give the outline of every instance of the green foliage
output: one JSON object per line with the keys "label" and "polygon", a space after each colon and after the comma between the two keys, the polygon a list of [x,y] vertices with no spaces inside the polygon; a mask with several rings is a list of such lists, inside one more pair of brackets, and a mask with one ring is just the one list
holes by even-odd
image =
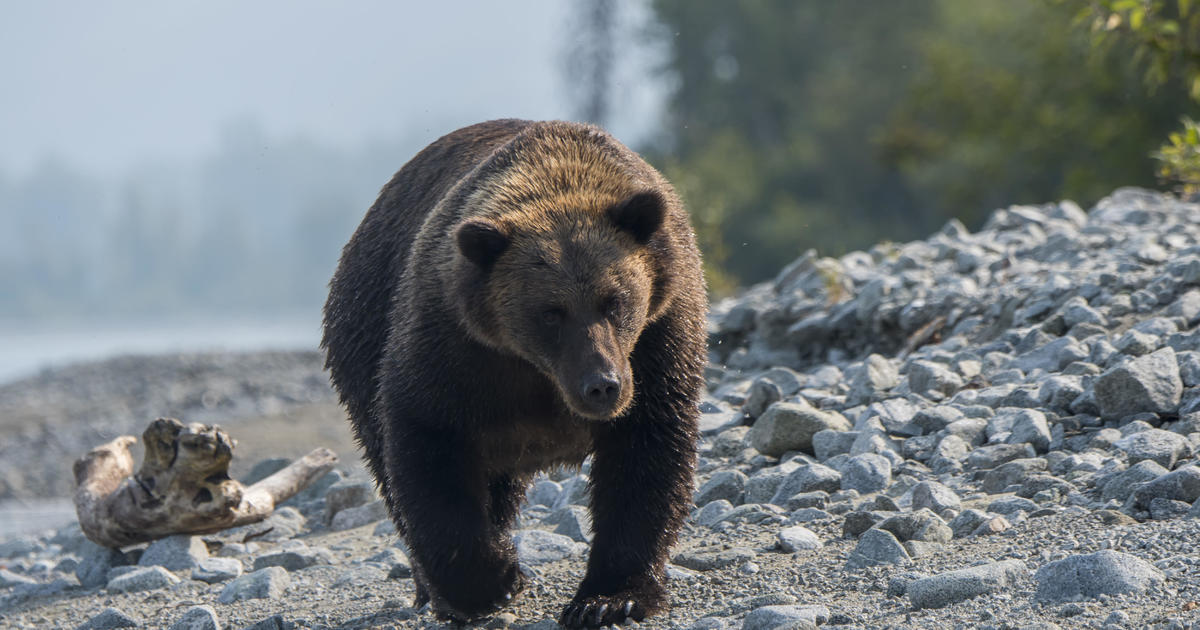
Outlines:
{"label": "green foliage", "polygon": [[1098,46],[1079,25],[1080,4],[1039,0],[908,0],[899,3],[862,0],[746,0],[735,3],[698,3],[685,0],[654,0],[652,5],[668,55],[666,71],[674,86],[664,140],[647,152],[676,183],[695,215],[714,290],[767,278],[809,247],[834,255],[883,240],[902,241],[927,235],[953,216],[976,228],[993,208],[1014,203],[1035,203],[1070,197],[1088,205],[1119,185],[1153,185],[1155,173],[1148,157],[1190,104],[1171,75],[1152,94],[1143,87],[1141,63],[1132,44],[1116,39]]}
{"label": "green foliage", "polygon": [[1165,181],[1176,182],[1182,193],[1189,195],[1200,193],[1200,124],[1186,117],[1183,121],[1184,129],[1180,132],[1172,132],[1168,137],[1168,142],[1152,155],[1159,163],[1159,177]]}
{"label": "green foliage", "polygon": [[[1095,0],[1079,11],[1078,20],[1090,23],[1090,29],[1099,48],[1117,45],[1132,46],[1136,63],[1144,69],[1144,80],[1150,89],[1155,90],[1173,83],[1180,83],[1193,101],[1200,101],[1200,10],[1195,10],[1191,0]],[[1185,117],[1182,130],[1170,133],[1167,142],[1151,155],[1159,162],[1158,175],[1163,181],[1173,183],[1183,192],[1189,194],[1200,192],[1200,152],[1196,123]]]}

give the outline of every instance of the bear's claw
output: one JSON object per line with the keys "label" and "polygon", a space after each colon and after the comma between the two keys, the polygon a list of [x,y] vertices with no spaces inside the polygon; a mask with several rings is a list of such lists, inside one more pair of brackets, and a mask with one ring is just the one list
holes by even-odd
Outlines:
{"label": "bear's claw", "polygon": [[623,624],[631,620],[640,621],[645,618],[645,613],[641,606],[632,600],[614,601],[608,598],[592,597],[581,601],[573,602],[566,607],[560,617],[559,623],[563,626],[569,628],[598,628],[606,626]]}

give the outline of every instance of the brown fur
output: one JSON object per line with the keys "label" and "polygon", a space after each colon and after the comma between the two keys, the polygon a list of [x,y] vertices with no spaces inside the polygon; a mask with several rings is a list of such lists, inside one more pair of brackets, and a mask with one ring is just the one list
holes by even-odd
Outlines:
{"label": "brown fur", "polygon": [[506,120],[473,125],[443,137],[406,164],[389,183],[346,248],[326,306],[325,344],[332,376],[394,519],[410,548],[420,597],[429,597],[439,615],[462,620],[488,614],[517,593],[523,585],[509,533],[528,481],[536,471],[594,456],[591,472],[594,539],[586,577],[561,620],[568,626],[595,626],[656,613],[666,608],[664,562],[690,505],[698,401],[704,357],[706,301],[698,254],[686,212],[668,183],[639,157],[598,128],[569,123]]}

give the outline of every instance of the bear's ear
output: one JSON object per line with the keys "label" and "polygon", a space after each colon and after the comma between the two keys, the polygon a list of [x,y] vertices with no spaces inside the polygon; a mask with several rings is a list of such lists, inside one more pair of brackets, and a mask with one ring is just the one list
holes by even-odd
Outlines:
{"label": "bear's ear", "polygon": [[508,236],[495,224],[484,219],[471,219],[461,224],[456,231],[456,241],[459,249],[467,259],[484,268],[489,268],[507,247],[510,241]]}
{"label": "bear's ear", "polygon": [[650,237],[662,226],[666,210],[665,203],[660,193],[653,191],[643,191],[635,194],[623,202],[609,209],[608,214],[613,221],[618,227],[631,233],[638,242],[644,244],[649,241]]}

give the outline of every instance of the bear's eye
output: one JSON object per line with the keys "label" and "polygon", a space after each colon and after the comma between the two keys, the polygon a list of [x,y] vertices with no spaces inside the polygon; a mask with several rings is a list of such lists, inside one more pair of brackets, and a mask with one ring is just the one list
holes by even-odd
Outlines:
{"label": "bear's eye", "polygon": [[612,319],[617,318],[620,313],[621,305],[619,298],[613,296],[606,299],[601,306],[601,313],[606,317]]}
{"label": "bear's eye", "polygon": [[540,317],[543,324],[549,326],[555,326],[562,323],[565,317],[565,314],[563,310],[558,308],[550,308],[543,310]]}

